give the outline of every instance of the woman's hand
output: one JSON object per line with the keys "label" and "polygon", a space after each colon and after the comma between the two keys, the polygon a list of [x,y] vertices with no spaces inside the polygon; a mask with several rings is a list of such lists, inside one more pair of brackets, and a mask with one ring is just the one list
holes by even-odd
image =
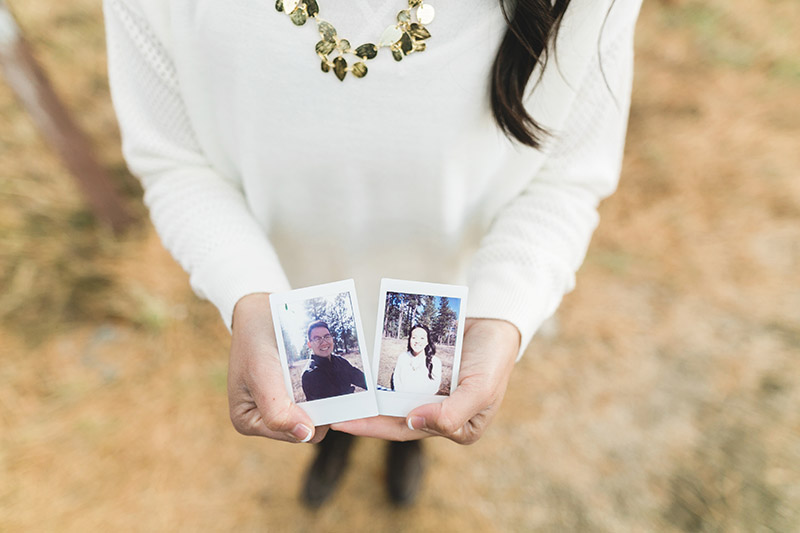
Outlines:
{"label": "woman's hand", "polygon": [[236,430],[245,435],[253,435],[291,442],[320,442],[329,429],[325,425],[315,429],[309,416],[293,402],[286,391],[270,310],[268,294],[252,294],[239,299],[234,310],[231,347],[228,372],[228,390],[230,417]]}
{"label": "woman's hand", "polygon": [[383,416],[351,421],[332,425],[333,429],[354,434],[392,440],[412,440],[434,435],[443,436],[462,444],[475,443],[482,435],[499,409],[519,350],[520,336],[517,328],[507,321],[486,319],[466,319],[459,382],[454,393],[442,403],[424,405],[412,410],[405,419]]}

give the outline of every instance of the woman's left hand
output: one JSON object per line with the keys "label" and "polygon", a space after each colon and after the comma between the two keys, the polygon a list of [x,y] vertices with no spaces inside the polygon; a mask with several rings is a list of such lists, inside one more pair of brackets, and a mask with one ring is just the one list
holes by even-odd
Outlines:
{"label": "woman's left hand", "polygon": [[520,336],[515,326],[503,320],[481,319],[466,319],[459,382],[453,394],[441,403],[427,404],[412,410],[406,418],[381,416],[333,424],[332,429],[362,436],[374,437],[389,440],[412,440],[436,435],[445,437],[461,444],[472,444],[481,437],[500,407],[519,350]]}

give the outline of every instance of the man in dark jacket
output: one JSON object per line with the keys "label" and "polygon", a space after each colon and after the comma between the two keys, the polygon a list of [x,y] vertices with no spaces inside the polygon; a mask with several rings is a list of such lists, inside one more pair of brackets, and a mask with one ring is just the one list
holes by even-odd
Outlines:
{"label": "man in dark jacket", "polygon": [[352,365],[344,358],[333,354],[335,343],[327,324],[322,321],[315,321],[308,326],[308,346],[312,352],[312,358],[302,376],[302,388],[308,401],[354,393],[356,386],[366,390],[366,380],[363,372]]}

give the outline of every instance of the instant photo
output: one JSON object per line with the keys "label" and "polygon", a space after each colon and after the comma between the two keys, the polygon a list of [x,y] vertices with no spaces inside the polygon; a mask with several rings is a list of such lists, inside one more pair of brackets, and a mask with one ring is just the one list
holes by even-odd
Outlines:
{"label": "instant photo", "polygon": [[353,279],[269,295],[280,357],[287,389],[294,402],[308,413],[316,426],[378,415],[375,396]]}
{"label": "instant photo", "polygon": [[424,404],[442,402],[456,389],[458,378],[465,318],[467,287],[388,279],[382,279],[373,364],[375,388],[380,415],[405,416],[413,409]]}

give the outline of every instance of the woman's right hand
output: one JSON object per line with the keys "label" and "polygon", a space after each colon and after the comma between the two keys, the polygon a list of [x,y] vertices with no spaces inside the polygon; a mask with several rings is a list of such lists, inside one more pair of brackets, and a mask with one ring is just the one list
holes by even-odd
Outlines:
{"label": "woman's right hand", "polygon": [[228,391],[230,418],[237,431],[241,434],[259,436],[291,442],[320,442],[327,432],[328,425],[315,428],[309,416],[293,402],[286,391],[271,314],[268,293],[246,295],[238,301],[234,310],[231,346],[228,373]]}

